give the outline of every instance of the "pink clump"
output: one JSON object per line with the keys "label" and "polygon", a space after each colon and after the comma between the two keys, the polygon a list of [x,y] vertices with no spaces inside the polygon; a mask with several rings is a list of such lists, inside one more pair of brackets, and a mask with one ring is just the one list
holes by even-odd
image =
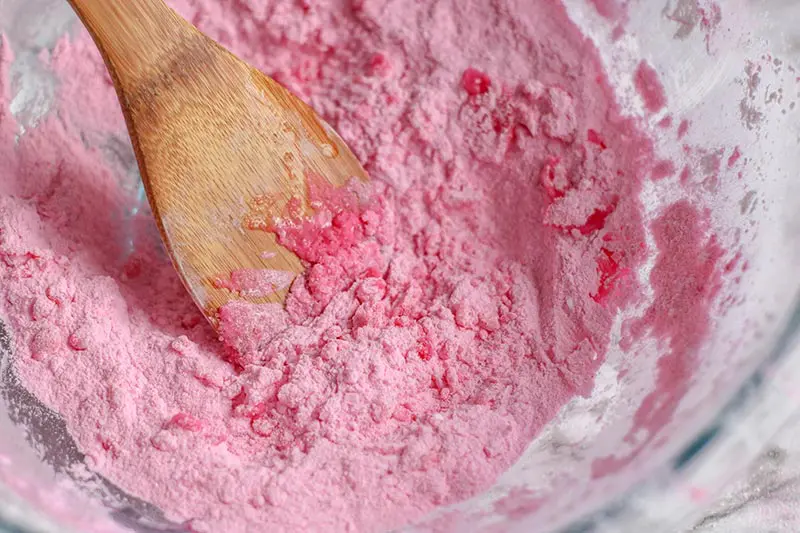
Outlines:
{"label": "pink clump", "polygon": [[619,262],[615,260],[613,252],[603,247],[600,256],[597,261],[597,268],[600,275],[598,287],[592,298],[599,303],[603,303],[613,290],[617,280],[625,271],[620,272]]}
{"label": "pink clump", "polygon": [[728,168],[732,168],[738,162],[742,155],[742,154],[738,146],[734,148],[732,153],[729,157],[727,163]]}
{"label": "pink clump", "polygon": [[563,231],[570,232],[575,232],[585,236],[599,231],[605,228],[607,220],[616,208],[616,202],[604,207],[598,207],[594,209],[582,223],[569,225],[554,225]]}
{"label": "pink clump", "polygon": [[568,184],[563,167],[559,166],[558,161],[554,159],[544,164],[540,173],[540,182],[550,199],[555,199],[563,197]]}
{"label": "pink clump", "polygon": [[475,96],[487,93],[491,86],[491,80],[485,73],[473,68],[469,68],[464,71],[462,78],[462,85],[465,91],[471,96]]}
{"label": "pink clump", "polygon": [[621,0],[590,0],[599,14],[603,17],[610,20],[617,20],[626,14],[626,9]]}
{"label": "pink clump", "polygon": [[677,132],[677,136],[679,140],[684,138],[686,134],[687,134],[689,129],[690,123],[688,120],[685,119],[680,122]]}
{"label": "pink clump", "polygon": [[85,327],[80,327],[68,337],[68,343],[69,347],[76,351],[83,351],[88,349],[90,339],[92,334],[90,329]]}
{"label": "pink clump", "polygon": [[392,66],[390,61],[386,54],[380,53],[375,53],[370,60],[369,64],[369,68],[372,75],[384,77],[388,76],[391,72]]}
{"label": "pink clump", "polygon": [[309,262],[318,262],[321,258],[333,255],[342,248],[350,248],[363,240],[365,235],[365,225],[359,213],[351,211],[342,211],[332,215],[330,222],[320,223],[319,219],[301,219],[292,224],[281,225],[277,230],[280,239],[280,243],[289,248],[302,259]]}
{"label": "pink clump", "polygon": [[587,235],[593,232],[599,231],[605,227],[606,221],[613,212],[616,206],[614,205],[609,205],[608,207],[596,209],[588,218],[585,224],[582,225],[575,228],[583,235]]}
{"label": "pink clump", "polygon": [[599,146],[601,150],[606,150],[607,146],[600,135],[593,129],[589,129],[587,133],[587,140],[591,143]]}
{"label": "pink clump", "polygon": [[167,428],[177,428],[193,432],[198,432],[203,429],[203,425],[202,421],[190,414],[186,413],[181,413],[174,415],[166,425]]}
{"label": "pink clump", "polygon": [[642,99],[646,109],[652,113],[656,113],[665,107],[667,103],[666,94],[659,78],[658,74],[653,67],[643,60],[639,64],[634,75],[634,83],[638,92]]}
{"label": "pink clump", "polygon": [[651,175],[653,180],[657,181],[673,175],[677,172],[676,166],[673,161],[667,160],[657,162],[654,167]]}

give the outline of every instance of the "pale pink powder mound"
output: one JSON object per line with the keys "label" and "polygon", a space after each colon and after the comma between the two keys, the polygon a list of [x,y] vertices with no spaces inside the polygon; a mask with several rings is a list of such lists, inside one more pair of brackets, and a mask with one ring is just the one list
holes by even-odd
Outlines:
{"label": "pale pink powder mound", "polygon": [[[640,293],[632,272],[646,254],[639,191],[641,180],[654,171],[651,144],[632,120],[621,117],[593,46],[573,25],[557,0],[328,0],[320,2],[265,0],[173,2],[173,6],[203,30],[307,99],[343,135],[372,177],[370,200],[361,208],[332,213],[329,225],[309,223],[281,227],[279,237],[307,263],[307,273],[294,283],[285,308],[232,304],[222,310],[222,344],[194,307],[162,251],[150,215],[121,216],[133,198],[107,154],[116,146],[102,134],[124,129],[109,79],[90,40],[83,32],[42,58],[61,77],[57,111],[15,143],[16,124],[8,113],[8,76],[0,78],[0,279],[0,308],[15,337],[16,371],[31,392],[60,413],[91,466],[125,490],[159,506],[172,519],[199,531],[383,531],[420,518],[436,506],[467,498],[489,487],[569,398],[589,392],[608,345],[615,311]],[[229,283],[257,291],[258,278],[241,272]]]}

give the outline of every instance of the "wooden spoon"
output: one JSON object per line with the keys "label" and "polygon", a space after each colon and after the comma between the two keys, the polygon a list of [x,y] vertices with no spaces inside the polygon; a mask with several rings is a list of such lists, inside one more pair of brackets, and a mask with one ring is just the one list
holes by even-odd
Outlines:
{"label": "wooden spoon", "polygon": [[277,243],[274,235],[253,225],[253,216],[264,222],[283,213],[289,199],[298,198],[308,213],[308,176],[319,176],[337,188],[355,178],[366,182],[367,174],[339,136],[307,105],[270,78],[243,62],[176,14],[161,0],[68,0],[97,43],[113,79],[129,131],[148,198],[170,256],[193,299],[216,328],[219,308],[233,299],[243,298],[254,303],[282,303],[288,288],[279,286],[273,294],[239,292],[228,283],[233,272],[268,277],[292,279],[304,269],[295,255]]}

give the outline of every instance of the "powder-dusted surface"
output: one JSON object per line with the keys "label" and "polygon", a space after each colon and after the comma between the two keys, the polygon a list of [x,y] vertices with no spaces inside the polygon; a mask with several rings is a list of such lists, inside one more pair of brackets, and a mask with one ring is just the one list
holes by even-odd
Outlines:
{"label": "powder-dusted surface", "polygon": [[660,252],[649,278],[655,293],[652,303],[641,317],[629,320],[623,327],[629,332],[623,338],[623,344],[642,337],[645,331],[649,331],[670,345],[657,364],[655,386],[638,408],[633,419],[634,424],[626,437],[633,442],[634,434],[639,438],[631,451],[621,457],[608,457],[596,460],[593,465],[593,475],[600,476],[618,471],[637,457],[671,419],[680,401],[688,390],[698,361],[698,352],[710,329],[710,304],[722,285],[718,263],[724,252],[714,237],[708,238],[707,222],[688,201],[682,200],[666,208],[653,223],[653,234]]}
{"label": "powder-dusted surface", "polygon": [[656,71],[645,61],[641,61],[636,70],[634,76],[634,83],[644,103],[645,107],[649,112],[656,113],[665,107],[667,103],[665,94],[660,82]]}
{"label": "powder-dusted surface", "polygon": [[[363,210],[339,213],[326,227],[284,229],[281,239],[309,263],[306,276],[294,284],[285,311],[234,304],[223,310],[223,347],[196,311],[162,252],[148,215],[122,219],[132,196],[108,158],[118,148],[101,134],[123,127],[108,78],[87,36],[63,43],[45,61],[62,77],[57,113],[14,143],[15,128],[4,97],[0,120],[0,307],[15,334],[18,373],[28,388],[62,414],[90,465],[128,491],[150,501],[198,531],[381,531],[421,517],[436,506],[466,498],[488,487],[569,398],[590,392],[594,374],[604,358],[614,312],[638,293],[632,271],[646,254],[638,194],[640,180],[652,174],[650,144],[629,120],[620,117],[595,52],[555,0],[449,1],[361,0],[316,2],[206,0],[173,4],[202,29],[310,101],[345,138],[373,177],[372,199]],[[96,130],[83,144],[79,130]],[[234,275],[231,286],[250,283]]]}

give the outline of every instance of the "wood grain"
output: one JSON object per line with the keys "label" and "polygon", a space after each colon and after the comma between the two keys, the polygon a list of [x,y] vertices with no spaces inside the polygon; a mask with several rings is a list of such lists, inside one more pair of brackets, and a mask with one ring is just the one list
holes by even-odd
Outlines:
{"label": "wood grain", "polygon": [[[300,198],[307,205],[306,175],[315,174],[340,187],[352,179],[367,180],[367,175],[344,142],[309,107],[280,85],[239,59],[185,21],[160,0],[69,0],[101,51],[115,85],[136,154],[148,198],[170,255],[190,294],[215,326],[219,307],[235,298],[247,298],[215,285],[213,280],[241,269],[267,269],[301,273],[303,268],[295,254],[277,244],[272,233],[248,228],[248,209],[261,198],[271,198],[261,215],[280,215],[290,198]],[[248,298],[255,303],[284,301],[286,290],[262,298]]]}

